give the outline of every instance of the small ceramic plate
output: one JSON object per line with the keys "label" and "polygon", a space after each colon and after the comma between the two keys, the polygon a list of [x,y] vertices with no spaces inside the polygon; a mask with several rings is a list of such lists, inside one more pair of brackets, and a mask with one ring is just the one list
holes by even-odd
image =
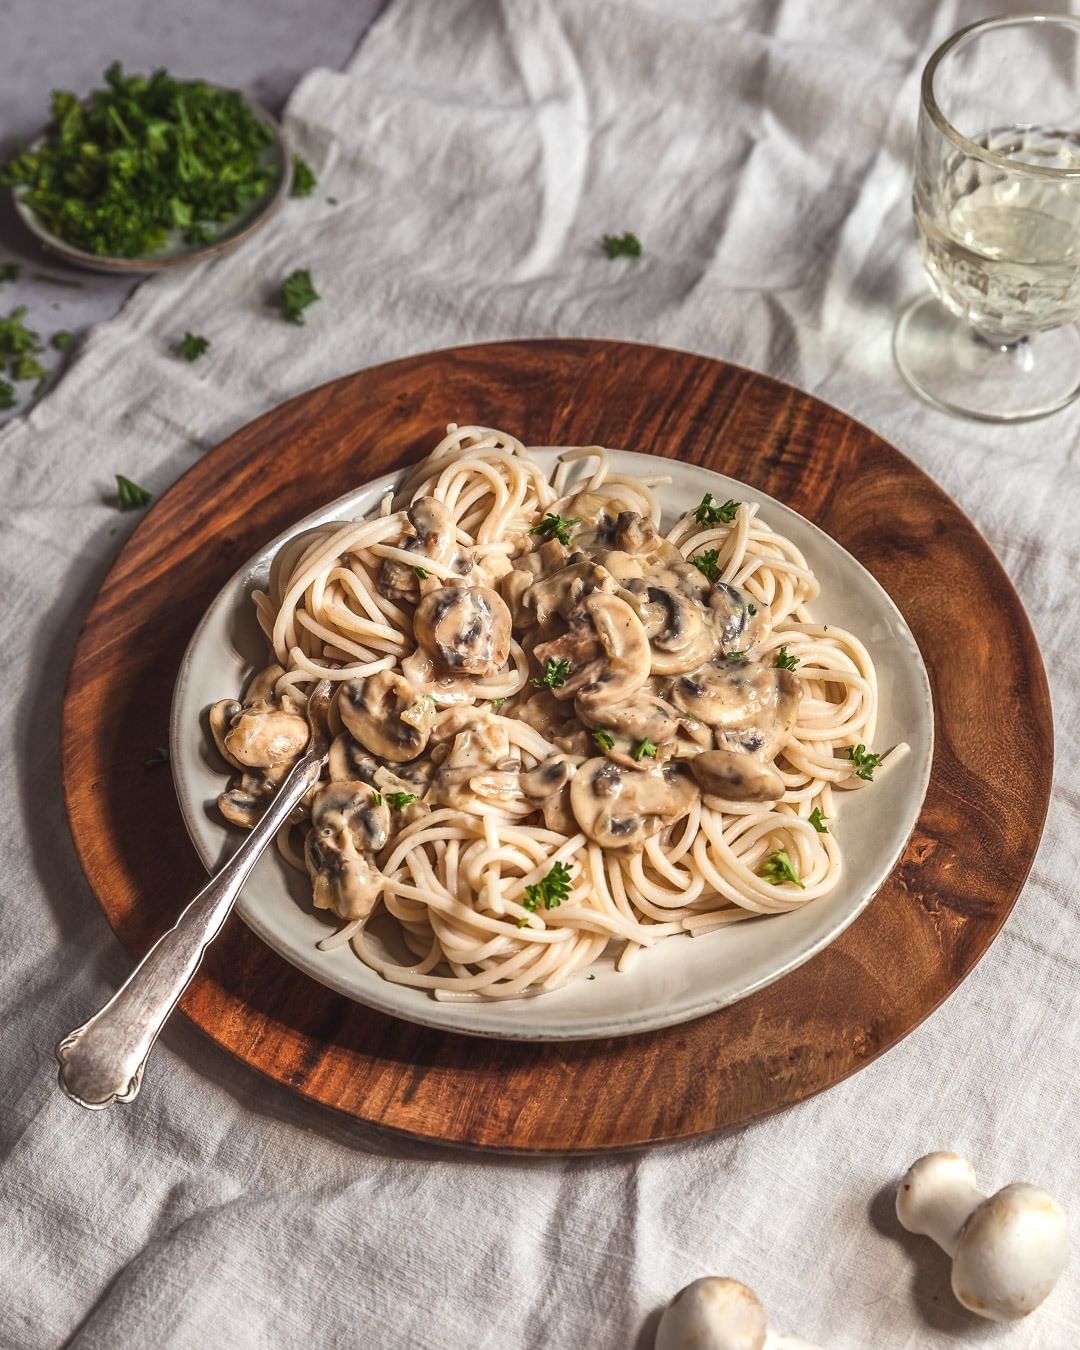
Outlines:
{"label": "small ceramic plate", "polygon": [[[720,502],[729,498],[760,503],[762,516],[799,546],[821,582],[822,593],[810,613],[855,632],[871,652],[879,677],[880,709],[875,745],[884,748],[905,740],[911,748],[868,790],[840,795],[833,830],[843,850],[844,871],[834,892],[795,911],[745,921],[697,938],[674,936],[639,954],[628,973],[617,973],[611,953],[566,986],[539,997],[498,1002],[438,1002],[424,991],[391,984],[362,963],[347,945],[325,953],[316,945],[340,925],[312,906],[306,878],[290,870],[271,850],[259,861],[236,906],[244,921],[286,960],[330,988],[386,1013],[420,1024],[469,1034],[526,1040],[570,1040],[620,1036],[682,1023],[734,1003],[804,963],[841,934],[863,910],[891,872],[915,824],[930,780],[934,717],[929,682],[917,645],[901,614],[875,579],[829,536],[781,503],[733,479],[679,461],[612,450],[612,470],[635,477],[669,475],[671,482],[656,489],[666,528],[707,490]],[[279,536],[230,580],[210,607],[187,648],[174,691],[170,732],[172,772],[186,826],[205,866],[212,871],[235,848],[238,837],[218,817],[214,801],[226,784],[225,773],[206,731],[205,711],[214,700],[236,697],[251,673],[269,660],[249,594],[265,585],[271,559],[287,538],[324,521],[365,517],[396,482],[388,475],[338,499]],[[556,447],[529,451],[550,473],[560,452]]]}
{"label": "small ceramic plate", "polygon": [[[282,131],[276,120],[264,109],[245,97],[245,102],[255,117],[265,125],[271,133],[272,141],[264,151],[265,166],[276,170],[277,178],[262,196],[254,200],[232,220],[220,226],[220,231],[213,240],[204,244],[186,244],[181,230],[172,231],[166,245],[152,254],[137,258],[102,256],[81,250],[50,231],[25,201],[28,188],[22,186],[11,189],[15,208],[22,221],[48,251],[67,261],[94,271],[110,273],[144,273],[206,260],[232,248],[250,236],[273,216],[289,193],[292,180],[292,160]],[[28,148],[37,149],[45,138],[43,133]]]}

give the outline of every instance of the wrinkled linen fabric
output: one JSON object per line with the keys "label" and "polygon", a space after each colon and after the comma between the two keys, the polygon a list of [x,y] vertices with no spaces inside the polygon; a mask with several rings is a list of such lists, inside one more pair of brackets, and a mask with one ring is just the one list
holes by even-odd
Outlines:
{"label": "wrinkled linen fabric", "polygon": [[[58,389],[0,437],[0,570],[6,633],[0,942],[0,1345],[7,1347],[409,1347],[650,1349],[658,1310],[687,1281],[716,1271],[753,1285],[780,1326],[832,1349],[909,1350],[982,1343],[1053,1350],[1080,1345],[1080,1284],[1074,1267],[1039,1314],[1009,1330],[978,1322],[951,1300],[945,1255],[896,1227],[891,1189],[910,1160],[935,1147],[965,1151],[988,1187],[1027,1177],[1080,1213],[1075,1091],[1080,1040],[1080,921],[1075,880],[1080,819],[1080,686],[1074,668],[1080,617],[1080,410],[1008,429],[952,419],[918,403],[893,369],[890,346],[895,316],[924,284],[912,240],[909,198],[919,71],[939,40],[986,9],[930,0],[903,3],[687,0],[394,0],[343,74],[315,70],[296,89],[286,119],[321,186],[229,257],[145,282],[116,319],[95,328]],[[899,1046],[829,1093],[724,1137],[629,1156],[540,1162],[471,1155],[391,1139],[306,1105],[223,1056],[180,1018],[168,1029],[138,1101],[97,1115],[78,1110],[56,1091],[52,1050],[59,1037],[105,998],[130,965],[100,914],[70,847],[59,791],[58,724],[62,686],[80,620],[132,521],[104,504],[117,469],[159,493],[220,438],[291,394],[363,366],[442,345],[532,335],[612,336],[687,348],[770,372],[843,407],[897,444],[955,497],[987,537],[1018,587],[1041,643],[1053,692],[1060,755],[1052,810],[1034,871],[1002,935],[960,990]],[[276,282],[305,266],[324,296],[301,329],[283,322],[268,302]],[[608,262],[597,239],[629,228],[645,245],[639,261]],[[211,339],[211,356],[188,366],[168,350],[187,329]]]}

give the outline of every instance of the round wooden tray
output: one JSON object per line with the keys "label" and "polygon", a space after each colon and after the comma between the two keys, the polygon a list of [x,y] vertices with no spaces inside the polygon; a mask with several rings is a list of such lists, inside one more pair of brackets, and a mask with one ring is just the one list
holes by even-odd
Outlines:
{"label": "round wooden tray", "polygon": [[794,973],[729,1009],[669,1030],[602,1042],[527,1044],[465,1038],[399,1022],[335,995],[294,970],[232,917],[181,1004],[188,1017],[226,1050],[317,1103],[413,1136],[468,1146],[527,1152],[608,1150],[686,1138],[748,1121],[833,1085],[896,1043],[953,991],[986,950],[1014,903],[1036,851],[1050,794],[1053,720],[1041,657],[1017,595],[986,543],[950,499],[899,452],[839,411],[774,380],[705,357],[625,343],[551,340],[492,344],[431,353],[367,370],[304,394],[250,424],[200,461],[148,511],[100,589],[78,643],[63,711],[64,778],[72,831],[85,871],[113,928],[136,957],[168,926],[205,878],[183,826],[167,771],[144,771],[143,757],[165,742],[172,686],[186,643],[213,595],[248,556],[292,522],[355,485],[427,453],[450,420],[501,426],[533,444],[605,443],[707,465],[773,494],[821,526],[857,557],[891,593],[919,642],[932,681],[937,721],[933,774],[922,813],[902,859],[868,909],[833,945]]}

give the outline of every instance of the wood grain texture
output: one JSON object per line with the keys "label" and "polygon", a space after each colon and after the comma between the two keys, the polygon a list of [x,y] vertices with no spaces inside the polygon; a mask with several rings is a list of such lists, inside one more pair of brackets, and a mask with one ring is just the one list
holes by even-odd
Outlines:
{"label": "wood grain texture", "polygon": [[[448,420],[502,426],[533,444],[604,443],[706,465],[772,494],[821,526],[857,557],[891,593],[919,642],[933,686],[937,720],[933,773],[923,811],[900,862],[874,902],[841,938],[801,969],[733,1007],[680,1027],[618,1040],[550,1045],[488,1041],[435,1032],[379,1015],[324,989],[290,967],[233,917],[182,1003],[185,1014],[225,1049],[316,1102],[409,1135],[510,1151],[595,1151],[681,1139],[748,1121],[833,1085],[896,1043],[952,992],[988,948],[1011,908],[1035,854],[1050,794],[1053,720],[1038,646],[1014,590],[983,539],[947,496],[894,448],[837,410],[778,382],[704,357],[625,343],[553,340],[491,344],[419,356],[356,374],[306,393],[250,424],[198,463],[149,512],[117,560],[91,609],[77,647],[63,714],[64,774],[71,827],[82,862],[110,923],[136,956],[169,925],[205,878],[184,830],[167,771],[143,772],[142,755],[165,741],[172,685],[186,644],[206,607],[230,575],[273,536],[329,499],[429,451]],[[963,660],[956,656],[956,632],[964,632]]]}

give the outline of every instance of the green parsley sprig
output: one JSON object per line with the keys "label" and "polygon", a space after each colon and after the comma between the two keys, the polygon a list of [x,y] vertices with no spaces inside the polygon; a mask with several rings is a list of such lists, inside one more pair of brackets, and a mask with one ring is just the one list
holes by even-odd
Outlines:
{"label": "green parsley sprig", "polygon": [[293,154],[292,159],[293,173],[290,196],[296,198],[304,198],[312,195],[316,188],[318,180],[310,166],[299,154]]}
{"label": "green parsley sprig", "polygon": [[790,653],[786,645],[782,645],[776,655],[774,663],[774,668],[785,669],[793,672],[800,663],[800,658],[799,658]]}
{"label": "green parsley sprig", "polygon": [[297,269],[286,278],[281,285],[280,304],[286,321],[303,326],[305,322],[303,311],[313,303],[321,299],[320,295],[315,289],[308,269]]}
{"label": "green parsley sprig", "polygon": [[600,748],[606,751],[612,749],[614,745],[614,740],[610,732],[601,728],[592,730],[591,735],[593,739]]}
{"label": "green parsley sprig", "polygon": [[622,256],[635,258],[640,256],[642,252],[642,245],[636,235],[628,231],[621,235],[605,234],[602,241],[602,245],[609,259],[614,259]]}
{"label": "green parsley sprig", "polygon": [[139,509],[149,504],[152,499],[152,493],[123,475],[117,474],[116,479],[117,488],[116,497],[116,504],[120,510],[130,510]]}
{"label": "green parsley sprig", "polygon": [[18,401],[14,386],[6,380],[0,379],[0,411],[5,411],[15,407]]}
{"label": "green parsley sprig", "polygon": [[417,800],[416,795],[412,793],[401,791],[386,794],[386,800],[393,809],[401,810]]}
{"label": "green parsley sprig", "polygon": [[705,493],[700,503],[693,513],[693,517],[698,524],[705,526],[713,526],[720,523],[730,524],[735,520],[741,503],[732,499],[727,499],[722,505],[716,505],[711,493]]}
{"label": "green parsley sprig", "polygon": [[657,746],[646,737],[636,743],[632,751],[632,757],[635,762],[639,762],[644,758],[655,758],[657,753]]}
{"label": "green parsley sprig", "polygon": [[873,772],[882,763],[882,756],[869,752],[864,744],[860,743],[854,747],[846,747],[843,752],[851,759],[856,776],[866,781],[873,781]]}
{"label": "green parsley sprig", "polygon": [[539,689],[555,689],[564,686],[571,673],[572,667],[570,660],[564,660],[549,658],[546,662],[541,676],[532,679],[532,685]]}
{"label": "green parsley sprig", "polygon": [[718,563],[719,551],[714,549],[704,551],[691,558],[690,562],[712,583],[716,583],[720,576],[720,568]]}
{"label": "green parsley sprig", "polygon": [[830,833],[824,822],[825,819],[822,814],[820,807],[815,807],[808,817],[809,822],[818,833]]}
{"label": "green parsley sprig", "polygon": [[557,514],[548,513],[540,523],[532,528],[530,533],[556,539],[565,546],[570,544],[570,528],[581,523],[580,518],[563,518]]}
{"label": "green parsley sprig", "polygon": [[184,338],[177,344],[175,349],[177,354],[188,362],[194,362],[208,350],[211,344],[205,336],[185,332]]}
{"label": "green parsley sprig", "polygon": [[536,883],[525,887],[525,898],[522,902],[523,907],[531,912],[536,912],[542,906],[547,909],[558,907],[569,895],[570,889],[571,869],[566,863],[556,862],[549,871],[546,876]]}
{"label": "green parsley sprig", "polygon": [[799,877],[789,856],[785,850],[775,850],[769,854],[762,866],[760,875],[771,884],[776,885],[786,881],[791,882],[805,890],[805,885]]}
{"label": "green parsley sprig", "polygon": [[58,330],[50,340],[50,345],[56,350],[61,352],[67,350],[72,344],[74,340],[74,334],[68,330]]}

